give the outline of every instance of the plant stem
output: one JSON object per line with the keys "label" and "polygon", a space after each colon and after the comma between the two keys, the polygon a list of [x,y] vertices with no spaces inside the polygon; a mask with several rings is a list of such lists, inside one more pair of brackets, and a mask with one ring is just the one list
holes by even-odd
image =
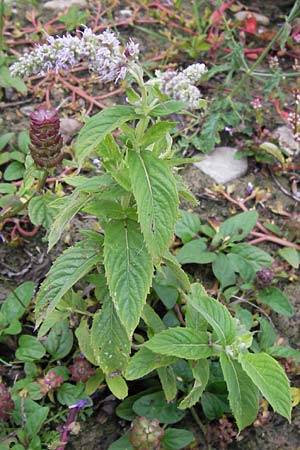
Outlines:
{"label": "plant stem", "polygon": [[4,6],[4,0],[0,0],[0,54],[3,50],[3,44],[4,40],[3,33],[3,28]]}
{"label": "plant stem", "polygon": [[[285,26],[282,26],[273,37],[267,46],[254,63],[245,73],[240,80],[236,85],[229,95],[231,99],[241,88],[244,84],[247,78],[252,75],[252,74],[255,69],[262,61],[269,52],[274,44],[280,37],[285,30]],[[286,24],[290,24],[297,15],[299,11],[300,7],[300,0],[296,0],[296,1],[286,20]]]}
{"label": "plant stem", "polygon": [[194,407],[191,407],[190,410],[193,417],[195,421],[199,427],[202,432],[205,438],[206,434],[206,429],[202,422],[201,421]]}

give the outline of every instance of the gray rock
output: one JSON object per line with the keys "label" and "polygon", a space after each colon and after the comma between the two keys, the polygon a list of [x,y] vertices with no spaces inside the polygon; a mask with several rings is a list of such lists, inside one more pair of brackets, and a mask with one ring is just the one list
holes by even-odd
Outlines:
{"label": "gray rock", "polygon": [[83,8],[87,7],[87,0],[53,0],[46,2],[43,6],[43,8],[54,11],[63,11],[68,8],[70,8],[73,6],[75,6],[79,8]]}
{"label": "gray rock", "polygon": [[203,161],[195,163],[193,164],[203,172],[211,177],[215,182],[220,183],[226,183],[240,177],[246,173],[248,166],[247,158],[238,159],[234,159],[234,156],[237,151],[237,149],[229,147],[217,147],[212,153],[205,155],[198,154],[197,157],[204,157]]}
{"label": "gray rock", "polygon": [[263,25],[269,25],[270,21],[270,19],[266,16],[265,15],[250,11],[240,11],[235,14],[235,18],[240,21],[246,20],[252,17],[254,17],[258,23],[262,24]]}
{"label": "gray rock", "polygon": [[293,133],[290,127],[284,125],[279,127],[275,130],[273,131],[272,136],[274,139],[278,139],[278,142],[281,147],[290,155],[294,155],[298,154],[300,150],[300,146],[298,142],[295,141]]}

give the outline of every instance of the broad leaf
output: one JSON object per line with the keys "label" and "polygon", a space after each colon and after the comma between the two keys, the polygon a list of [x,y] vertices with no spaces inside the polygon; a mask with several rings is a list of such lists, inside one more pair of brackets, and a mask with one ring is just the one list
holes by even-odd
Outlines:
{"label": "broad leaf", "polygon": [[293,309],[287,297],[277,288],[272,286],[263,289],[259,293],[258,297],[261,302],[266,304],[275,311],[287,317],[291,317],[293,314]]}
{"label": "broad leaf", "polygon": [[91,340],[93,349],[97,363],[107,375],[117,372],[117,373],[125,371],[129,357],[130,349],[130,343],[125,329],[121,323],[111,299],[107,299],[104,304],[101,310],[95,314],[91,331]]}
{"label": "broad leaf", "polygon": [[145,345],[149,349],[156,353],[175,356],[179,358],[192,359],[202,359],[216,354],[216,351],[208,343],[208,335],[204,332],[197,332],[192,329],[176,327],[165,330],[151,338]]}
{"label": "broad leaf", "polygon": [[125,376],[127,380],[133,380],[141,378],[156,369],[160,367],[164,367],[169,365],[175,362],[177,358],[172,356],[162,355],[155,353],[145,347],[143,347],[131,358],[127,367]]}
{"label": "broad leaf", "polygon": [[176,126],[177,122],[173,122],[161,121],[156,123],[147,130],[144,135],[141,141],[141,146],[145,148],[151,144],[155,143],[157,141],[161,138],[165,136],[166,133]]}
{"label": "broad leaf", "polygon": [[35,284],[31,281],[26,281],[17,287],[14,291],[10,293],[6,299],[2,304],[1,308],[1,312],[5,317],[6,323],[11,323],[15,319],[21,318],[32,299],[34,294]]}
{"label": "broad leaf", "polygon": [[220,283],[222,288],[229,286],[234,285],[236,280],[235,266],[230,259],[228,255],[221,253],[216,256],[213,262],[212,267],[213,273]]}
{"label": "broad leaf", "polygon": [[161,160],[147,150],[139,153],[135,152],[130,152],[128,158],[132,187],[137,204],[138,214],[139,220],[146,244],[152,256],[155,260],[159,259],[165,252],[173,235],[177,216],[178,202],[178,198],[175,180],[170,169],[165,161]]}
{"label": "broad leaf", "polygon": [[255,272],[259,271],[263,267],[267,267],[271,265],[273,261],[273,259],[268,253],[253,245],[248,244],[244,243],[240,243],[233,246],[231,252],[242,256],[245,260],[251,264]]}
{"label": "broad leaf", "polygon": [[259,406],[259,397],[257,388],[238,362],[232,359],[224,353],[222,353],[220,359],[223,374],[227,385],[229,396],[229,401],[232,412],[237,422],[238,427],[240,431],[252,423],[257,417]]}
{"label": "broad leaf", "polygon": [[55,198],[55,196],[48,193],[32,198],[29,203],[28,210],[29,217],[32,223],[37,226],[42,225],[48,230],[49,230],[57,214],[56,210],[50,206]]}
{"label": "broad leaf", "polygon": [[168,402],[173,401],[177,394],[177,390],[176,377],[172,367],[162,367],[157,369],[157,373],[161,383],[165,397]]}
{"label": "broad leaf", "polygon": [[118,376],[111,376],[113,377],[107,376],[106,378],[106,382],[110,390],[116,398],[121,399],[121,400],[128,396],[128,387],[125,380],[120,375]]}
{"label": "broad leaf", "polygon": [[159,316],[149,304],[145,304],[141,316],[143,320],[146,324],[148,328],[147,333],[149,337],[154,334],[158,333],[162,331],[166,328],[163,322]]}
{"label": "broad leaf", "polygon": [[154,393],[145,395],[134,402],[133,409],[136,414],[140,416],[144,416],[150,420],[156,418],[162,423],[167,424],[175,423],[179,421],[184,417],[185,413],[182,411],[178,410],[178,405],[176,401],[168,403],[166,400],[163,392],[161,391]]}
{"label": "broad leaf", "polygon": [[177,254],[177,258],[180,264],[186,264],[190,263],[201,264],[205,264],[213,262],[218,256],[214,253],[207,251],[207,247],[204,239],[198,239],[196,240],[192,240],[187,243],[181,248]]}
{"label": "broad leaf", "polygon": [[110,222],[105,230],[104,247],[104,258],[106,275],[111,296],[115,305],[117,313],[127,332],[130,335],[138,325],[145,301],[151,285],[153,268],[152,261],[144,242],[138,223],[131,220],[116,220]]}
{"label": "broad leaf", "polygon": [[278,252],[280,256],[284,259],[293,267],[297,269],[298,269],[300,262],[300,256],[298,252],[293,248],[286,247],[281,249]]}
{"label": "broad leaf", "polygon": [[290,421],[291,417],[291,392],[288,379],[281,365],[274,359],[266,353],[260,353],[256,354],[248,353],[241,353],[239,356],[239,361],[245,371],[259,389],[275,411],[285,417]]}
{"label": "broad leaf", "polygon": [[173,100],[169,100],[156,106],[151,110],[150,115],[154,117],[159,117],[168,115],[182,110],[187,107],[187,103]]}
{"label": "broad leaf", "polygon": [[73,344],[73,334],[69,327],[69,322],[66,320],[61,320],[60,322],[56,323],[50,332],[45,343],[46,348],[48,353],[52,356],[51,360],[54,361],[61,359],[68,355],[72,348]]}
{"label": "broad leaf", "polygon": [[41,286],[36,299],[36,309],[37,327],[55,307],[58,302],[63,296],[75,283],[86,275],[94,266],[102,261],[102,256],[100,244],[101,235],[99,237],[99,245],[97,246],[94,241],[86,240],[78,242],[75,246],[67,249],[54,262],[45,280]]}
{"label": "broad leaf", "polygon": [[200,230],[201,223],[199,218],[196,214],[192,213],[182,210],[180,210],[180,217],[177,222],[175,230],[176,235],[181,239],[184,244],[196,237]]}
{"label": "broad leaf", "polygon": [[182,269],[175,256],[173,256],[168,250],[164,255],[162,259],[162,262],[168,267],[169,267],[176,277],[179,282],[180,286],[180,287],[185,290],[183,291],[190,292],[191,287],[189,279],[187,275]]}
{"label": "broad leaf", "polygon": [[185,429],[172,428],[168,427],[165,431],[162,438],[162,442],[164,450],[179,450],[187,447],[194,439],[193,433]]}
{"label": "broad leaf", "polygon": [[79,326],[76,328],[75,333],[76,336],[78,341],[80,351],[82,352],[86,359],[96,366],[98,365],[98,361],[95,355],[95,353],[92,344],[90,331],[88,327],[88,324],[86,320],[82,319]]}
{"label": "broad leaf", "polygon": [[109,133],[118,128],[124,123],[139,117],[135,112],[133,106],[121,105],[116,106],[112,106],[99,112],[92,117],[88,119],[79,134],[75,151],[79,163],[81,166],[84,161],[94,150],[105,137]]}
{"label": "broad leaf", "polygon": [[231,242],[242,241],[250,232],[254,227],[258,219],[258,212],[254,211],[247,211],[234,216],[224,221],[220,226],[219,233],[225,238],[229,236]]}
{"label": "broad leaf", "polygon": [[236,336],[236,325],[234,320],[230,314],[227,308],[218,301],[204,293],[202,286],[196,283],[192,285],[192,291],[191,295],[187,296],[187,301],[199,312],[200,312],[205,319],[212,327],[216,333],[222,345],[231,344]]}
{"label": "broad leaf", "polygon": [[40,360],[46,353],[45,347],[40,343],[36,337],[28,335],[22,335],[18,342],[18,348],[16,351],[16,358],[22,361],[29,361]]}
{"label": "broad leaf", "polygon": [[199,360],[196,364],[192,361],[192,371],[195,378],[194,384],[191,390],[185,398],[181,402],[179,405],[179,409],[183,409],[190,408],[196,404],[199,400],[208,382],[209,378],[209,360]]}
{"label": "broad leaf", "polygon": [[50,251],[54,245],[58,242],[66,226],[70,221],[88,201],[89,197],[78,192],[74,192],[74,193],[67,197],[59,200],[52,204],[54,208],[56,207],[55,203],[59,205],[59,211],[55,211],[56,218],[52,224],[51,229],[48,240],[49,242],[48,247],[48,251]]}

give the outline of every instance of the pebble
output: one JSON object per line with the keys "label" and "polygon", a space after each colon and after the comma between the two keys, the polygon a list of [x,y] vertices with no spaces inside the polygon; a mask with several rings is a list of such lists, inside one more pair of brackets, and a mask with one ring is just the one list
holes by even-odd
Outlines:
{"label": "pebble", "polygon": [[240,21],[243,21],[253,17],[256,19],[257,23],[267,26],[270,22],[270,20],[267,16],[257,13],[249,11],[240,11],[235,14],[235,18]]}
{"label": "pebble", "polygon": [[223,184],[233,180],[242,176],[247,172],[248,167],[248,163],[247,158],[238,159],[234,159],[234,156],[237,151],[237,148],[227,147],[217,147],[214,151],[209,154],[205,155],[199,154],[195,156],[200,157],[204,157],[203,161],[194,163],[194,165],[207,175],[209,175],[215,182]]}
{"label": "pebble", "polygon": [[87,0],[53,0],[46,2],[43,6],[44,10],[45,9],[56,11],[63,11],[68,8],[74,7],[83,8],[87,7]]}
{"label": "pebble", "polygon": [[272,132],[272,136],[274,139],[278,139],[278,142],[280,146],[281,147],[290,155],[295,155],[299,153],[300,151],[300,147],[299,143],[295,141],[293,133],[290,127],[284,125],[277,128],[277,129]]}

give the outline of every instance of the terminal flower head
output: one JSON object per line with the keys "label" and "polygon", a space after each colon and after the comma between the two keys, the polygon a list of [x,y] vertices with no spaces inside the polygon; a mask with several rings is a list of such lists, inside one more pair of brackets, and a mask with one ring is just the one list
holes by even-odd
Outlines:
{"label": "terminal flower head", "polygon": [[97,36],[90,28],[85,28],[80,37],[67,34],[61,37],[55,37],[47,35],[47,43],[42,45],[38,45],[33,51],[22,56],[17,62],[12,65],[10,69],[12,76],[27,77],[36,74],[44,74],[52,70],[57,72],[60,70],[67,70],[86,60],[89,69],[98,74],[100,79],[105,82],[112,81],[117,81],[124,78],[127,72],[128,63],[132,60],[136,59],[139,51],[137,44],[130,40],[125,47],[121,46],[119,41],[114,33],[108,29]]}

